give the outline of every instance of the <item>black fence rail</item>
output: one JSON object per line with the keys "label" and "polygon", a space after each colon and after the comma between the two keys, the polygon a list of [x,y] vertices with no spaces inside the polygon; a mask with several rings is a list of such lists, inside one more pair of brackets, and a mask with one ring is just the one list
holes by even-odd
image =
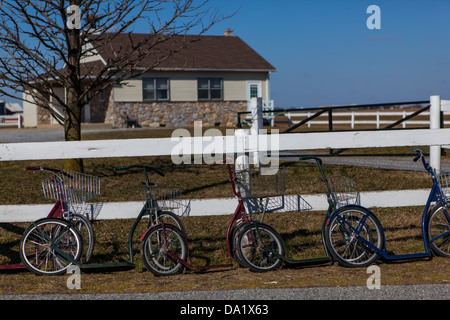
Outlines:
{"label": "black fence rail", "polygon": [[[419,107],[420,109],[400,119],[396,120],[382,128],[376,129],[356,129],[338,130],[341,131],[369,131],[392,130],[403,130],[403,128],[399,128],[398,126],[409,120],[422,114],[430,110],[431,105],[429,100],[426,101],[415,101],[375,104],[353,105],[331,106],[295,109],[263,111],[263,114],[267,114],[271,116],[275,116],[279,117],[291,112],[297,111],[306,112],[313,112],[310,116],[291,126],[281,132],[287,134],[291,133],[314,132],[310,130],[306,131],[300,131],[301,127],[306,125],[313,120],[324,114],[328,114],[328,127],[325,132],[339,131],[335,129],[333,113],[335,112],[342,111],[367,110],[379,108],[403,106]],[[237,112],[237,127],[242,129],[243,123],[243,117],[252,113],[248,111],[246,112]],[[349,149],[342,149],[336,150],[330,149],[328,154],[322,154],[319,156],[342,156],[342,153]],[[357,155],[353,154],[347,156],[381,156],[383,155],[378,153],[376,154],[361,154]],[[443,127],[444,119],[443,112],[441,112],[441,127]],[[423,129],[423,127],[408,127],[409,130],[414,129]],[[398,156],[411,156],[411,154],[395,154]],[[324,132],[324,130],[320,130],[319,132]]]}

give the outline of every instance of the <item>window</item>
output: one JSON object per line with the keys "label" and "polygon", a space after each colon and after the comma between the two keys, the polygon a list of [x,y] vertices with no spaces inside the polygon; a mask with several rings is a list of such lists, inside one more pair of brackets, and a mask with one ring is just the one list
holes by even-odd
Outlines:
{"label": "window", "polygon": [[147,78],[143,80],[143,100],[146,101],[165,100],[169,100],[169,79],[163,78]]}
{"label": "window", "polygon": [[250,91],[250,99],[253,98],[258,98],[258,86],[255,84],[251,84],[249,89]]}
{"label": "window", "polygon": [[249,102],[252,98],[258,98],[262,97],[261,90],[261,82],[259,81],[253,81],[251,82],[247,82],[247,94]]}
{"label": "window", "polygon": [[222,100],[222,79],[218,78],[201,78],[203,79],[198,79],[198,100]]}

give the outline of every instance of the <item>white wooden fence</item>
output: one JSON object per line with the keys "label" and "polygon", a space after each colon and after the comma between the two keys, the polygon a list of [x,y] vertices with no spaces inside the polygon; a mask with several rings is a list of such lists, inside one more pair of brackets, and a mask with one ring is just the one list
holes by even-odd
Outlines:
{"label": "white wooden fence", "polygon": [[[410,130],[379,131],[325,132],[320,133],[270,134],[271,144],[267,143],[267,135],[256,134],[248,135],[234,135],[210,137],[191,137],[147,139],[85,141],[73,142],[57,142],[0,144],[0,161],[38,160],[51,159],[86,158],[126,157],[149,156],[166,156],[176,154],[181,150],[185,155],[222,155],[238,153],[248,153],[274,151],[281,151],[337,148],[367,148],[413,146],[430,146],[430,164],[439,171],[440,165],[440,149],[442,145],[450,145],[450,129],[440,129],[439,115],[441,108],[441,101],[439,96],[432,96],[431,103],[430,129]],[[0,205],[0,217],[3,209]],[[393,197],[383,197],[389,200]]]}
{"label": "white wooden fence", "polygon": [[17,128],[22,128],[23,118],[21,114],[15,114],[13,115],[6,115],[0,116],[0,127],[9,126],[17,126]]}
{"label": "white wooden fence", "polygon": [[[186,155],[222,154],[234,154],[236,149],[232,148],[222,151],[222,146],[243,146],[243,149],[237,151],[243,153],[275,151],[263,142],[268,138],[264,135],[260,135],[236,136],[164,138],[148,139],[104,140],[65,142],[47,142],[0,144],[0,161],[39,160],[83,158],[135,157],[140,156],[171,156],[172,152],[182,145]],[[278,151],[283,151],[340,148],[371,148],[405,146],[438,146],[450,144],[450,129],[422,129],[418,130],[384,131],[369,132],[365,131],[280,134],[274,134],[270,135],[273,141],[278,139],[279,143]]]}
{"label": "white wooden fence", "polygon": [[[358,125],[372,125],[376,127],[376,129],[380,129],[382,125],[393,124],[393,117],[404,118],[412,114],[412,111],[402,110],[404,111],[369,111],[365,112],[359,111],[333,111],[333,125],[345,125],[353,129]],[[420,114],[421,119],[413,118],[401,123],[402,128],[407,128],[407,126],[429,125],[430,121],[429,120],[430,112],[424,112]],[[309,112],[294,111],[296,112],[286,112],[284,114],[289,120],[292,125],[299,123],[304,118],[308,118],[315,113]],[[328,125],[329,123],[328,119],[324,120],[320,120],[320,118],[328,118],[328,114],[323,114],[317,117],[318,120],[311,120],[305,125],[309,128],[315,125]],[[445,120],[443,125],[450,125],[450,120]],[[444,112],[444,116],[450,115],[450,112]]]}
{"label": "white wooden fence", "polygon": [[[426,203],[429,191],[424,189],[416,190],[385,191],[371,192],[363,192],[360,194],[361,198],[361,203],[367,207],[392,207],[421,206]],[[23,222],[30,222],[44,217],[52,208],[54,204],[36,204],[34,205],[6,205],[0,206],[0,223]],[[211,216],[232,214],[236,208],[237,204],[236,198],[221,198],[219,199],[194,199],[190,201],[190,216]],[[105,202],[97,218],[99,220],[124,219],[131,219],[136,218],[137,213],[141,210],[143,203],[138,201],[134,202]],[[311,206],[313,211],[326,211],[328,208],[328,203],[325,194],[317,194],[315,195],[301,195],[302,199]]]}

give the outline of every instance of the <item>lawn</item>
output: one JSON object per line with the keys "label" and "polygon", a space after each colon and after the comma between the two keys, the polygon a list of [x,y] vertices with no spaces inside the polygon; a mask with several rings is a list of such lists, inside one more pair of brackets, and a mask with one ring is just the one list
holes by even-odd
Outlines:
{"label": "lawn", "polygon": [[[68,276],[44,277],[35,275],[27,271],[18,273],[0,273],[0,294],[39,293],[117,293],[201,290],[218,290],[233,289],[306,287],[323,286],[365,286],[369,275],[366,268],[348,269],[332,263],[321,265],[284,265],[282,269],[262,274],[251,272],[235,263],[233,267],[203,272],[194,272],[187,270],[183,273],[168,277],[156,277],[144,268],[139,252],[139,235],[145,227],[141,226],[134,240],[136,268],[124,271],[103,269],[81,274],[81,290],[70,290],[66,287]],[[320,237],[320,230],[323,217],[322,213],[311,212],[301,213],[281,213],[268,215],[266,221],[280,233],[285,243],[289,257],[295,259],[305,259],[325,256]],[[215,217],[192,217],[182,218],[188,233],[190,254],[195,265],[226,263],[225,234],[229,216],[217,216]],[[381,285],[431,284],[445,284],[450,282],[450,259],[435,257],[431,259],[394,263],[377,262],[381,272]],[[422,246],[420,231],[420,208],[411,207],[398,209],[380,209],[376,211],[385,229],[388,249],[398,253],[410,253],[421,252]],[[127,232],[133,221],[129,220],[107,220],[94,223],[97,239],[92,262],[105,263],[116,261],[127,261],[128,253],[126,242],[128,236]],[[0,224],[0,234],[3,241],[1,253],[3,255],[2,264],[19,262],[17,250],[20,235],[27,224]]]}
{"label": "lawn", "polygon": [[[138,228],[134,242],[136,268],[126,271],[104,270],[82,274],[82,290],[68,290],[66,284],[67,276],[49,277],[39,277],[28,272],[10,273],[0,273],[0,294],[33,293],[153,292],[170,291],[294,287],[325,286],[365,286],[368,275],[365,268],[357,269],[347,269],[334,264],[316,266],[286,265],[280,270],[264,274],[253,273],[235,264],[233,268],[199,273],[190,271],[170,277],[157,278],[143,268],[139,253],[139,236],[146,229],[144,224]],[[181,187],[185,190],[184,197],[190,199],[232,197],[225,165],[174,165],[169,157],[142,157],[134,158],[85,159],[86,172],[102,178],[102,201],[122,201],[141,200],[142,172],[114,173],[114,167],[131,164],[144,164],[157,167],[166,173],[165,177],[151,175],[154,182]],[[324,254],[320,233],[324,212],[297,212],[293,213],[275,213],[267,216],[266,221],[282,235],[289,257],[296,259],[320,257]],[[40,185],[43,175],[24,170],[27,165],[62,168],[62,160],[30,161],[0,162],[2,185],[0,189],[0,204],[31,204],[44,202]],[[226,263],[225,234],[229,216],[186,217],[182,220],[187,229],[193,264],[207,264]],[[359,191],[393,190],[431,187],[428,173],[335,165],[325,165],[326,175],[337,173],[348,175],[355,180]],[[380,208],[375,210],[385,229],[388,249],[397,253],[407,253],[420,252],[423,248],[421,237],[420,220],[422,208],[409,207],[405,208]],[[380,263],[382,285],[399,284],[449,283],[450,279],[450,259],[437,258],[401,263]],[[127,239],[132,220],[108,220],[94,222],[97,239],[92,262],[124,261],[128,259]],[[288,168],[287,194],[311,194],[324,192],[324,186],[320,179],[316,164],[301,162],[281,162],[282,166]],[[0,225],[0,264],[19,263],[18,250],[20,236],[28,224],[22,223],[12,224],[4,223]],[[170,129],[155,130],[133,130],[83,136],[84,139],[144,138],[154,136],[170,136]]]}

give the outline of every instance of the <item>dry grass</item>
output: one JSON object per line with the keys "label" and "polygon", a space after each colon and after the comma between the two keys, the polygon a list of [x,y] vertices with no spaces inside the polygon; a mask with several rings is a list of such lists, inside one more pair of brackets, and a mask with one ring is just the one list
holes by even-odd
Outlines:
{"label": "dry grass", "polygon": [[[174,165],[169,157],[147,158],[132,158],[85,159],[86,173],[102,177],[102,194],[103,202],[141,200],[142,181],[144,181],[142,171],[122,172],[115,173],[113,169],[118,166],[134,164],[145,164],[159,168],[167,174],[164,178],[156,174],[151,175],[151,180],[161,185],[181,187],[184,191],[184,197],[191,199],[233,197],[225,165],[193,165],[186,164]],[[0,204],[28,204],[45,202],[40,187],[40,182],[47,175],[24,170],[25,166],[44,166],[58,168],[64,167],[62,161],[54,160],[50,161],[30,161],[0,162],[0,171],[2,178],[2,186],[0,190]],[[402,190],[431,187],[429,175],[425,172],[415,172],[374,168],[356,167],[341,165],[325,165],[325,171],[328,176],[336,173],[349,176],[355,180],[359,191]],[[319,180],[319,172],[315,164],[296,162],[283,162],[281,166],[289,168],[289,177],[287,183],[287,194],[306,194],[321,193],[325,191],[324,186]]]}
{"label": "dry grass", "polygon": [[[327,264],[319,266],[286,265],[280,270],[262,274],[253,273],[236,265],[232,268],[203,272],[186,271],[186,273],[168,277],[156,277],[144,269],[139,253],[135,253],[136,268],[128,271],[110,270],[106,269],[82,274],[81,280],[82,289],[73,291],[66,288],[67,276],[49,277],[40,277],[28,272],[12,273],[0,273],[0,294],[39,293],[77,293],[150,292],[173,291],[296,287],[325,286],[365,286],[368,276],[365,268],[349,269],[341,267],[336,264]],[[320,237],[320,230],[323,217],[321,213],[305,212],[307,213],[273,214],[269,215],[266,221],[280,232],[285,242],[290,258],[301,259],[325,256]],[[214,217],[194,217],[184,218],[189,240],[190,253],[196,265],[207,264],[226,263],[225,232],[229,216],[218,216]],[[387,248],[398,253],[407,253],[420,252],[423,247],[420,232],[420,224],[421,208],[412,207],[397,209],[381,209],[376,211],[386,231]],[[450,260],[436,257],[431,260],[426,260],[392,263],[379,262],[382,285],[411,284],[446,283],[450,281]],[[97,241],[93,262],[128,261],[128,252],[126,244],[128,230],[132,223],[130,220],[99,221],[95,225]],[[2,224],[0,230],[1,239],[8,239],[2,243],[2,263],[11,263],[18,262],[17,247],[21,232],[26,224],[13,225],[9,224]],[[135,235],[134,250],[139,250],[139,236],[143,227]]]}
{"label": "dry grass", "polygon": [[[139,256],[139,237],[146,228],[143,224],[136,233],[134,244],[136,268],[126,271],[103,270],[82,275],[82,289],[76,292],[66,289],[67,276],[51,277],[39,277],[29,272],[11,273],[0,273],[0,294],[37,293],[152,292],[168,291],[290,287],[365,285],[368,277],[365,269],[347,269],[334,264],[318,266],[285,266],[280,270],[264,274],[253,273],[236,265],[229,269],[199,273],[190,271],[170,277],[157,278],[145,270]],[[169,157],[149,158],[132,158],[87,159],[85,163],[87,173],[102,176],[102,195],[104,201],[119,201],[140,200],[142,173],[114,174],[113,167],[130,164],[146,164],[160,168],[166,173],[166,177],[152,176],[157,183],[179,186],[185,189],[185,198],[232,197],[225,166],[185,165],[174,165]],[[270,214],[265,221],[281,233],[286,244],[288,255],[294,259],[320,257],[324,255],[320,234],[323,216],[316,212]],[[188,232],[190,252],[196,264],[207,264],[226,263],[225,234],[229,216],[193,217],[182,218]],[[0,189],[0,204],[43,203],[40,182],[43,176],[23,170],[26,165],[39,165],[62,168],[62,161],[34,161],[0,162],[0,169],[2,185]],[[326,165],[326,174],[339,173],[349,175],[356,180],[359,191],[392,190],[431,187],[427,173],[332,165]],[[387,249],[400,253],[421,252],[422,246],[420,224],[421,208],[393,208],[375,210],[386,231]],[[450,279],[450,259],[435,258],[430,261],[426,260],[404,263],[380,263],[382,285],[401,284],[447,283]],[[127,237],[132,220],[107,220],[94,223],[97,239],[93,262],[103,263],[128,260]],[[314,164],[284,161],[283,166],[289,167],[288,193],[306,194],[324,192],[324,186],[318,179],[318,170]],[[19,263],[18,248],[20,236],[28,224],[2,223],[0,227],[0,264]],[[105,134],[84,136],[90,139],[145,138],[151,136],[170,136],[171,129],[120,131]]]}

